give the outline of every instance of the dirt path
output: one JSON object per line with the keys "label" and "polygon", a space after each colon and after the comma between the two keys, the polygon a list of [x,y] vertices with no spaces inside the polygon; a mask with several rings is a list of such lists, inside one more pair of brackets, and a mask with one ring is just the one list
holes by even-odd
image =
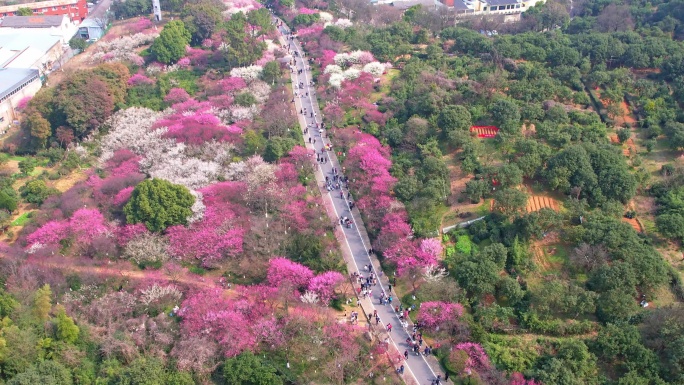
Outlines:
{"label": "dirt path", "polygon": [[[113,277],[122,278],[130,280],[142,280],[151,277],[145,271],[128,269],[123,269],[120,263],[102,266],[92,266],[76,265],[77,259],[66,258],[57,263],[48,261],[38,262],[28,262],[40,267],[68,272],[74,272],[82,274],[90,274],[102,277]],[[218,277],[205,277],[192,274],[184,268],[173,275],[163,274],[155,274],[154,279],[162,279],[174,283],[179,283],[194,287],[207,288],[215,288],[221,286],[216,282]]]}

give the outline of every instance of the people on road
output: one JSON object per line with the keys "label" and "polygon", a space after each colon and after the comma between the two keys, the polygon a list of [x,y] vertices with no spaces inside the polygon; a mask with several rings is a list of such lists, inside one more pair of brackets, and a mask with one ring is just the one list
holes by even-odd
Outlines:
{"label": "people on road", "polygon": [[[432,348],[427,345],[423,348],[423,341],[419,323],[412,324],[413,329],[411,334],[409,314],[415,307],[405,308],[398,299],[393,298],[393,287],[396,288],[396,278],[388,277],[387,292],[381,279],[385,279],[381,272],[375,274],[372,264],[366,264],[375,253],[372,248],[364,249],[360,254],[354,252],[353,256],[366,273],[354,272],[352,276],[352,281],[357,287],[357,307],[361,306],[361,298],[380,298],[380,304],[390,305],[389,314],[393,313],[400,326],[399,333],[410,333],[406,340],[407,346],[403,354],[407,361],[410,351],[417,355],[429,356],[432,352]],[[299,100],[300,114],[307,124],[301,128],[310,145],[314,146],[317,163],[326,164],[330,158],[326,155],[327,151],[333,151],[332,145],[324,134],[325,122],[318,121],[314,101],[316,96],[313,88],[315,84],[308,73],[310,69],[308,63],[315,60],[306,57],[295,39],[297,35],[290,33],[276,18],[276,23],[282,26],[287,43],[282,47],[288,50],[293,56],[291,63],[291,74],[293,81],[294,94]],[[331,166],[325,177],[326,184],[320,186],[330,191],[339,189],[340,197],[344,201],[340,203],[334,199],[335,205],[347,205],[349,212],[345,209],[342,213],[350,217],[340,216],[340,226],[351,228],[353,224],[353,217],[352,210],[355,204],[352,200],[349,188],[349,178],[343,175],[347,170],[341,167],[341,174],[336,164],[331,159]],[[416,371],[413,365],[422,365],[423,360],[408,362],[410,375],[419,375],[422,371]],[[368,312],[368,321],[375,319],[376,326],[380,324],[380,316],[377,309],[373,309],[373,313]],[[428,377],[432,384],[441,384],[442,379],[441,375]],[[358,322],[358,313],[352,312],[348,321],[352,323]],[[392,319],[387,319],[386,331],[391,334],[393,326]],[[405,367],[402,363],[396,370],[399,375],[404,374]],[[317,130],[320,137],[309,133],[309,127],[313,127]],[[340,152],[336,146],[336,154],[340,157],[346,157],[346,153]],[[325,168],[321,165],[319,170],[326,175]],[[322,140],[323,149],[315,146]],[[344,236],[349,236],[350,232],[346,232]],[[428,375],[422,372],[423,378]],[[397,302],[396,310],[393,302]],[[445,382],[449,376],[444,376]],[[385,342],[390,343],[388,337]],[[292,102],[297,101],[293,97]],[[346,195],[343,189],[347,189]],[[380,288],[376,289],[379,283]]]}

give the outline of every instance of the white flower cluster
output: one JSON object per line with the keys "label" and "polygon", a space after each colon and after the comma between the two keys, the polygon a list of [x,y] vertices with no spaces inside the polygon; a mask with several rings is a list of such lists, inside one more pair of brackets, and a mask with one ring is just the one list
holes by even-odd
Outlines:
{"label": "white flower cluster", "polygon": [[373,61],[373,57],[369,52],[356,50],[350,53],[339,53],[335,55],[334,60],[336,64],[342,67],[352,66],[358,64],[365,64]]}
{"label": "white flower cluster", "polygon": [[254,105],[247,107],[245,107],[234,105],[229,108],[230,112],[233,122],[237,121],[246,120],[253,120],[254,116],[258,113],[258,106]]}
{"label": "white flower cluster", "polygon": [[159,35],[158,33],[147,34],[145,33],[137,33],[137,34],[126,36],[109,41],[100,41],[98,42],[96,51],[101,51],[108,52],[116,50],[133,51],[134,49],[144,45],[152,43]]}
{"label": "white flower cluster", "polygon": [[137,154],[144,154],[147,149],[153,147],[162,139],[161,137],[165,131],[156,130],[152,132],[151,128],[154,123],[161,118],[162,114],[145,108],[133,107],[117,112],[105,123],[109,130],[107,134],[101,139],[101,148],[102,154],[100,160],[103,162],[111,158],[114,152],[120,149],[126,148]]}
{"label": "white flower cluster", "polygon": [[[341,87],[341,83],[345,80],[352,80],[357,78],[361,75],[361,71],[357,68],[352,67],[344,71],[332,73],[329,79],[329,84],[334,87],[339,89]],[[326,69],[331,66],[330,64]]]}
{"label": "white flower cluster", "polygon": [[182,296],[182,292],[174,285],[167,285],[161,286],[155,283],[153,285],[145,289],[141,290],[141,294],[139,300],[143,305],[148,306],[154,302],[158,300],[164,298],[173,299],[178,302]]}
{"label": "white flower cluster", "polygon": [[133,107],[116,113],[108,122],[109,132],[102,139],[102,155],[100,159],[103,162],[110,158],[116,150],[126,148],[139,155],[144,157],[140,162],[141,170],[153,177],[167,180],[173,183],[183,185],[192,190],[206,186],[214,182],[222,172],[219,164],[212,160],[202,160],[187,154],[197,151],[197,147],[189,151],[184,143],[178,143],[173,139],[164,138],[165,128],[153,130],[151,128],[161,115],[149,109]]}
{"label": "white flower cluster", "polygon": [[191,223],[201,220],[204,216],[205,211],[206,207],[203,202],[203,197],[202,193],[193,190],[191,193],[195,198],[195,202],[193,204],[191,208],[193,214],[187,218],[188,222]]}
{"label": "white flower cluster", "polygon": [[320,21],[326,23],[332,22],[333,18],[333,15],[327,12],[325,12],[321,11],[320,13],[319,11]]}
{"label": "white flower cluster", "polygon": [[353,23],[348,19],[344,18],[341,18],[331,24],[333,25],[343,29],[353,26]]}
{"label": "white flower cluster", "polygon": [[248,82],[259,78],[263,71],[263,67],[255,65],[251,65],[253,66],[234,68],[229,72],[232,77],[239,77],[243,79]]}
{"label": "white flower cluster", "polygon": [[341,74],[345,71],[338,65],[334,64],[330,64],[325,67],[324,72],[326,74]]}
{"label": "white flower cluster", "polygon": [[308,290],[305,293],[300,296],[300,300],[304,303],[309,304],[315,304],[319,302],[319,298],[318,294],[312,291]]}
{"label": "white flower cluster", "polygon": [[127,61],[137,65],[141,65],[144,64],[144,59],[135,52],[133,51],[116,50],[105,53],[106,52],[96,52],[91,55],[89,59],[91,64],[99,64],[105,62],[112,62]]}
{"label": "white flower cluster", "polygon": [[268,98],[271,92],[271,87],[265,82],[261,80],[253,80],[248,86],[248,90],[257,100],[259,104],[264,103]]}
{"label": "white flower cluster", "polygon": [[371,74],[375,77],[377,77],[381,76],[384,72],[386,68],[387,67],[383,64],[378,62],[373,62],[366,64],[363,68],[363,72],[366,72]]}

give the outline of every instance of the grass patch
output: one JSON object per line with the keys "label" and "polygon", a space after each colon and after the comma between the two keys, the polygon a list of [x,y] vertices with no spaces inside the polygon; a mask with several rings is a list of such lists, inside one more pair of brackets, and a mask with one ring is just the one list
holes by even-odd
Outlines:
{"label": "grass patch", "polygon": [[206,274],[207,272],[207,270],[197,266],[190,266],[188,270],[192,273],[195,274],[202,276]]}
{"label": "grass patch", "polygon": [[483,203],[475,209],[476,217],[487,216],[490,212],[491,199],[485,199]]}
{"label": "grass patch", "polygon": [[29,221],[32,216],[32,212],[30,211],[22,214],[11,223],[11,226],[23,226]]}

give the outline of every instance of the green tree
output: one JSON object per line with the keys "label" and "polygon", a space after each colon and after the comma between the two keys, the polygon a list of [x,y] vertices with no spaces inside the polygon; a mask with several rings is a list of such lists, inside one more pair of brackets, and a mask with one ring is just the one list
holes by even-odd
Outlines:
{"label": "green tree", "polygon": [[157,60],[162,63],[169,64],[174,63],[185,55],[185,48],[189,43],[191,38],[191,34],[185,27],[184,21],[175,20],[166,24],[163,30],[150,47],[150,51]]}
{"label": "green tree", "polygon": [[58,339],[67,343],[74,343],[78,338],[80,331],[79,327],[75,323],[71,317],[67,316],[65,309],[62,305],[58,305],[56,311],[56,319],[55,323],[56,327],[56,335]]}
{"label": "green tree", "polygon": [[440,111],[437,121],[438,126],[442,129],[442,133],[446,138],[452,131],[468,131],[472,125],[472,118],[470,113],[464,106],[458,105],[450,105]]}
{"label": "green tree", "polygon": [[500,271],[499,267],[492,261],[488,259],[474,257],[467,260],[457,265],[455,269],[455,274],[460,286],[466,290],[471,296],[480,297],[481,295],[494,293],[495,289],[495,285],[499,278],[498,272]]}
{"label": "green tree", "polygon": [[7,382],[7,385],[33,385],[37,384],[46,385],[70,385],[73,383],[71,371],[60,363],[50,360],[40,362],[40,363],[19,374]]}
{"label": "green tree", "polygon": [[601,294],[598,299],[597,306],[597,315],[599,319],[605,322],[615,322],[628,321],[639,312],[639,307],[636,300],[633,295],[623,290],[618,289],[614,289]]}
{"label": "green tree", "polygon": [[235,357],[226,360],[223,370],[224,384],[227,385],[283,385],[283,380],[277,374],[274,368],[260,358],[256,356],[250,351],[246,351]]}
{"label": "green tree", "polygon": [[128,223],[143,223],[150,231],[159,232],[164,230],[168,227],[174,225],[187,223],[187,219],[192,213],[191,207],[196,200],[186,187],[173,184],[165,180],[159,179],[146,180],[137,185],[133,191],[131,198],[124,208],[124,212]]}
{"label": "green tree", "polygon": [[274,84],[279,81],[282,76],[282,71],[279,62],[275,61],[270,61],[264,65],[262,75],[263,80],[268,83]]}
{"label": "green tree", "polygon": [[12,195],[8,194],[5,190],[0,190],[0,209],[2,209],[6,210],[11,213],[12,212],[17,209],[17,200],[16,195]]}
{"label": "green tree", "polygon": [[234,99],[234,103],[240,106],[247,107],[257,104],[257,100],[256,98],[252,93],[248,92],[242,92],[238,94],[236,94]]}
{"label": "green tree", "polygon": [[29,157],[24,160],[23,160],[18,163],[18,167],[20,171],[23,175],[29,175],[34,170],[37,165],[37,162],[35,158]]}
{"label": "green tree", "polygon": [[189,373],[182,373],[171,370],[167,370],[162,362],[157,358],[139,357],[115,376],[115,380],[110,383],[118,385],[191,385],[195,383]]}
{"label": "green tree", "polygon": [[44,200],[48,198],[49,196],[59,194],[59,191],[53,188],[49,188],[46,184],[44,180],[39,179],[37,180],[33,180],[28,182],[23,186],[20,189],[21,196],[29,203],[42,204]]}
{"label": "green tree", "polygon": [[33,11],[31,8],[25,7],[19,7],[16,12],[16,16],[33,16]]}
{"label": "green tree", "polygon": [[520,110],[516,103],[508,99],[499,99],[491,106],[490,111],[495,123],[504,133],[511,134],[519,133],[521,129],[521,122],[520,124],[521,117]]}
{"label": "green tree", "polygon": [[28,115],[22,122],[22,127],[29,132],[31,136],[36,142],[36,147],[41,148],[45,148],[48,139],[52,134],[50,122],[46,119],[38,112],[33,112]]}
{"label": "green tree", "polygon": [[[192,43],[197,45],[201,44],[204,40],[211,37],[223,19],[222,13],[225,9],[224,3],[217,0],[194,0],[185,4],[181,13],[182,21],[185,27],[190,34]],[[183,46],[183,50],[187,44],[187,42]],[[172,61],[176,61],[183,55]]]}
{"label": "green tree", "polygon": [[296,144],[295,140],[290,138],[274,137],[267,141],[264,153],[264,160],[271,162],[275,162],[287,154]]}
{"label": "green tree", "polygon": [[514,188],[506,188],[508,189],[498,190],[494,193],[494,201],[495,199],[494,209],[499,211],[505,215],[508,216],[519,214],[523,212],[527,204],[528,196],[525,192]]}
{"label": "green tree", "polygon": [[82,52],[87,47],[87,43],[86,40],[78,36],[73,36],[69,41],[69,45],[71,49],[77,50]]}
{"label": "green tree", "polygon": [[33,313],[36,318],[41,321],[47,320],[50,311],[52,307],[52,292],[50,287],[47,283],[34,293],[33,304]]}
{"label": "green tree", "polygon": [[259,27],[259,35],[264,36],[273,31],[274,31],[275,27],[272,23],[272,18],[271,14],[268,9],[263,7],[258,9],[252,10],[247,13],[247,19],[252,29],[252,35],[256,34],[255,33],[254,28]]}
{"label": "green tree", "polygon": [[508,276],[500,278],[496,285],[496,291],[497,299],[505,303],[510,306],[514,306],[521,301],[525,294],[520,285],[516,280]]}

